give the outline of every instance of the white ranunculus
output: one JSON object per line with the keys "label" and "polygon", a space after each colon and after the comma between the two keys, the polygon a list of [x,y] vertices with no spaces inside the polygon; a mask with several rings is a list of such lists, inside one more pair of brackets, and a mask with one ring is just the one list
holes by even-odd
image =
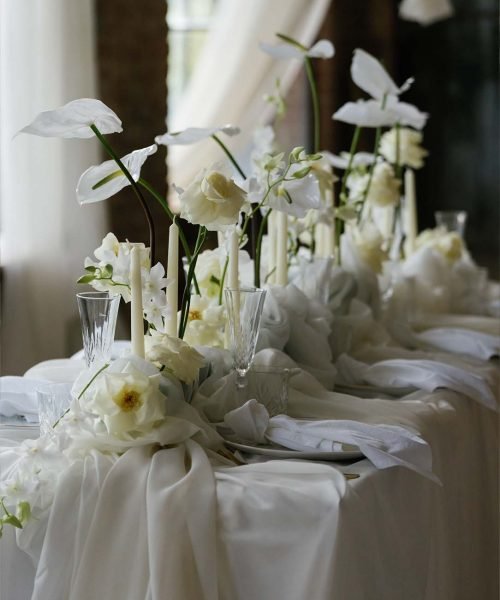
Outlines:
{"label": "white ranunculus", "polygon": [[425,230],[420,233],[416,240],[416,249],[428,247],[438,251],[443,256],[451,263],[457,262],[463,255],[465,250],[463,241],[460,235],[456,232],[449,232],[443,227],[436,227],[438,228]]}
{"label": "white ranunculus", "polygon": [[305,57],[328,59],[334,56],[335,52],[333,44],[327,39],[317,41],[312,47],[308,48],[297,43],[286,42],[275,45],[273,45],[261,42],[259,45],[261,50],[277,59],[291,59],[289,58],[301,59]]}
{"label": "white ranunculus", "polygon": [[181,216],[192,223],[205,226],[209,231],[222,231],[234,226],[238,221],[240,212],[245,208],[247,200],[246,194],[219,166],[215,166],[210,169],[201,171],[192,183],[180,193]]}
{"label": "white ranunculus", "polygon": [[95,135],[89,126],[95,125],[103,135],[122,131],[121,122],[117,115],[100,100],[84,98],[72,101],[63,106],[53,110],[40,113],[30,124],[19,131],[19,133],[26,133],[46,137],[79,138],[90,138]]}
{"label": "white ranunculus", "polygon": [[[417,169],[422,167],[424,163],[422,159],[429,154],[425,149],[421,147],[422,137],[422,133],[409,128],[399,128],[399,134],[397,129],[394,128],[383,134],[380,141],[379,151],[390,163],[396,163],[398,159],[400,165],[407,166]],[[399,140],[399,150],[398,147],[398,138]]]}
{"label": "white ranunculus", "polygon": [[377,273],[381,273],[383,262],[387,259],[387,255],[383,248],[384,240],[378,229],[374,224],[367,222],[362,227],[352,226],[349,229],[350,234],[361,259]]}
{"label": "white ranunculus", "polygon": [[198,375],[199,370],[204,364],[204,360],[203,356],[183,340],[157,331],[152,331],[151,335],[145,336],[145,340],[146,356],[148,360],[163,366],[178,379],[187,383],[193,382]]}
{"label": "white ranunculus", "polygon": [[161,376],[157,368],[135,357],[130,359],[120,359],[114,362],[108,369],[101,372],[80,396],[78,402],[83,410],[98,416],[102,421],[110,434],[120,437],[137,433],[146,433],[161,423],[166,418],[165,397],[159,388]]}
{"label": "white ranunculus", "polygon": [[394,82],[385,69],[377,59],[368,53],[361,49],[355,49],[351,66],[351,75],[354,83],[373,98],[382,101],[385,97],[392,96],[398,96],[409,88],[413,80],[409,80],[399,88]]}
{"label": "white ranunculus", "polygon": [[225,126],[206,128],[191,127],[178,132],[166,133],[160,136],[155,136],[155,143],[166,146],[171,145],[189,145],[203,140],[216,134],[221,132],[229,136],[233,136],[240,133],[240,128],[230,125],[225,125]]}
{"label": "white ranunculus", "polygon": [[211,303],[208,298],[192,295],[188,317],[188,322],[184,336],[184,340],[189,344],[193,346],[224,347],[224,331],[226,320],[226,314],[224,306]]}
{"label": "white ranunculus", "polygon": [[[109,160],[97,166],[93,166],[86,170],[81,176],[78,182],[76,190],[77,198],[81,205],[96,202],[104,200],[114,195],[123,188],[131,184],[130,182],[118,166],[114,160]],[[124,165],[132,177],[134,181],[138,181],[140,176],[141,168],[148,157],[156,152],[158,148],[155,143],[151,146],[134,151],[121,159]]]}
{"label": "white ranunculus", "polygon": [[401,180],[396,178],[392,166],[388,163],[384,161],[376,164],[374,168],[372,179],[366,199],[372,205],[381,207],[394,206],[398,204],[400,197]]}

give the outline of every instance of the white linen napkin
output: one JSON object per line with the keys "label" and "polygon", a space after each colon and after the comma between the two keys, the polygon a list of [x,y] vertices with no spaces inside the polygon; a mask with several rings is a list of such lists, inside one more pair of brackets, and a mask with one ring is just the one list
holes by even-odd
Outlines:
{"label": "white linen napkin", "polygon": [[403,387],[412,386],[430,392],[440,388],[447,388],[463,394],[493,410],[498,410],[496,398],[486,378],[470,370],[445,363],[431,360],[419,359],[396,359],[386,360],[369,365],[344,354],[337,360],[336,365],[338,372],[338,383],[351,384],[367,384],[385,387]]}
{"label": "white linen napkin", "polygon": [[38,407],[37,403],[36,390],[45,384],[42,380],[28,379],[23,377],[11,376],[4,376],[0,378],[0,414],[7,417],[22,416],[29,422],[38,423]]}
{"label": "white linen napkin", "polygon": [[441,327],[442,328],[435,328],[414,334],[414,338],[419,343],[452,353],[464,354],[486,360],[500,355],[500,336],[483,333],[466,329]]}
{"label": "white linen napkin", "polygon": [[342,450],[342,443],[358,446],[361,452],[379,469],[395,466],[402,466],[412,470],[436,482],[440,480],[432,473],[432,454],[429,445],[420,436],[417,431],[395,425],[369,424],[347,420],[320,420],[314,421],[294,419],[285,415],[280,415],[270,418],[264,406],[252,399],[239,408],[232,411],[225,416],[224,425],[230,428],[240,439],[252,442],[261,443],[267,440],[293,450],[334,452]]}

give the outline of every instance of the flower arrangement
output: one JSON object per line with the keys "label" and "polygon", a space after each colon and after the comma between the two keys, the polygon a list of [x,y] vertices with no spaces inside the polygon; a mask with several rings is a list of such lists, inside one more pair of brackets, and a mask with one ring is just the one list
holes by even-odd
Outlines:
{"label": "flower arrangement", "polygon": [[[288,268],[301,253],[311,260],[316,256],[333,256],[341,263],[341,234],[348,235],[363,261],[375,271],[379,271],[398,220],[394,217],[389,227],[382,227],[377,210],[399,211],[403,169],[421,168],[426,152],[421,147],[421,132],[428,116],[398,98],[410,87],[410,79],[399,88],[376,59],[360,49],[355,51],[351,69],[352,79],[370,98],[346,103],[332,117],[355,126],[350,152],[337,156],[321,149],[318,96],[311,60],[334,57],[334,46],[324,39],[309,48],[280,33],[278,45],[261,44],[261,49],[278,59],[302,59],[308,79],[313,109],[313,147],[300,146],[286,151],[276,148],[272,127],[257,129],[250,168],[244,170],[223,140],[239,133],[237,126],[190,128],[157,136],[153,144],[118,158],[105,135],[123,131],[119,116],[97,99],[78,99],[56,110],[41,113],[22,132],[36,135],[81,138],[96,136],[111,159],[82,173],[75,192],[81,205],[105,200],[130,184],[145,214],[149,229],[149,245],[120,241],[109,232],[91,257],[85,258],[84,273],[78,281],[100,290],[118,292],[126,303],[132,298],[131,257],[138,256],[142,301],[141,315],[147,323],[144,357],[133,355],[84,371],[75,383],[70,411],[58,421],[55,435],[21,444],[13,468],[0,482],[1,529],[5,523],[21,528],[31,515],[40,515],[48,507],[58,474],[96,449],[113,458],[135,445],[174,443],[195,435],[199,428],[190,421],[169,416],[169,382],[193,383],[205,359],[193,346],[224,347],[225,310],[222,291],[226,284],[286,284]],[[210,137],[220,148],[227,161],[208,166],[183,188],[177,187],[181,209],[175,216],[164,198],[141,176],[141,167],[160,145],[191,144]],[[186,275],[180,312],[172,298],[177,296],[178,274],[155,261],[155,227],[146,197],[158,202],[172,222],[184,252]],[[373,154],[356,151],[363,128],[376,131]],[[182,227],[186,221],[198,227],[195,246],[189,247]],[[203,250],[208,231],[217,231],[220,246],[214,250]],[[253,219],[257,222],[254,254],[250,257],[248,231]],[[285,110],[279,92],[268,100]],[[344,172],[338,180],[334,168]],[[341,190],[335,195],[335,182]]]}

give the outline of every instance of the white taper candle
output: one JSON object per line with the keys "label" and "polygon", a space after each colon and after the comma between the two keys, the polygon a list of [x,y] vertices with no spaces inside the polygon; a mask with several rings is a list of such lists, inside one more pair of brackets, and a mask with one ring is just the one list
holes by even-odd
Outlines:
{"label": "white taper candle", "polygon": [[239,288],[239,237],[238,233],[235,229],[230,236],[229,261],[229,272],[228,287],[234,289]]}
{"label": "white taper candle", "polygon": [[169,316],[166,323],[166,333],[171,336],[177,337],[178,287],[179,273],[178,275],[179,253],[179,232],[177,224],[173,223],[169,229],[168,249],[167,272],[167,277],[171,282],[167,288],[167,302],[170,312]]}
{"label": "white taper candle", "polygon": [[405,189],[405,209],[404,216],[406,240],[405,243],[405,251],[407,255],[413,253],[415,249],[415,242],[418,232],[417,212],[416,203],[415,176],[412,169],[406,169],[404,177]]}
{"label": "white taper candle", "polygon": [[140,251],[138,247],[134,246],[131,251],[130,283],[131,291],[131,344],[132,354],[143,358],[145,357],[144,344],[144,326],[143,315],[142,292],[142,283],[140,259]]}

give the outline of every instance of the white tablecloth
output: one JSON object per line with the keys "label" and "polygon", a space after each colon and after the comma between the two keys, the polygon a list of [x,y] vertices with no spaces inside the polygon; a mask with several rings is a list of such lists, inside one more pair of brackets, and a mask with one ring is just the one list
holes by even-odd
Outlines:
{"label": "white tablecloth", "polygon": [[[397,467],[377,472],[367,460],[345,465],[299,461],[272,461],[241,466],[212,465],[193,441],[186,447],[163,450],[151,456],[128,453],[115,466],[100,483],[89,466],[86,476],[87,505],[75,503],[70,482],[56,497],[50,518],[60,520],[40,542],[41,556],[37,576],[37,589],[50,590],[46,583],[59,570],[72,584],[71,600],[104,598],[135,600],[163,598],[181,599],[274,600],[334,599],[433,600],[498,600],[498,477],[497,414],[455,392],[440,390],[432,394],[417,392],[403,400],[362,399],[316,389],[313,396],[298,387],[291,392],[289,413],[295,416],[314,416],[412,425],[432,446],[435,471],[443,483],[442,487],[410,471]],[[6,528],[0,544],[0,600],[24,600],[30,598],[36,570],[27,555],[16,546],[12,530]],[[45,592],[33,596],[40,600],[58,600],[68,596]],[[346,481],[341,471],[360,473],[360,479]],[[161,504],[150,505],[151,495],[163,495]],[[5,430],[0,430],[0,438],[10,436]],[[110,587],[104,597],[102,583]]]}

